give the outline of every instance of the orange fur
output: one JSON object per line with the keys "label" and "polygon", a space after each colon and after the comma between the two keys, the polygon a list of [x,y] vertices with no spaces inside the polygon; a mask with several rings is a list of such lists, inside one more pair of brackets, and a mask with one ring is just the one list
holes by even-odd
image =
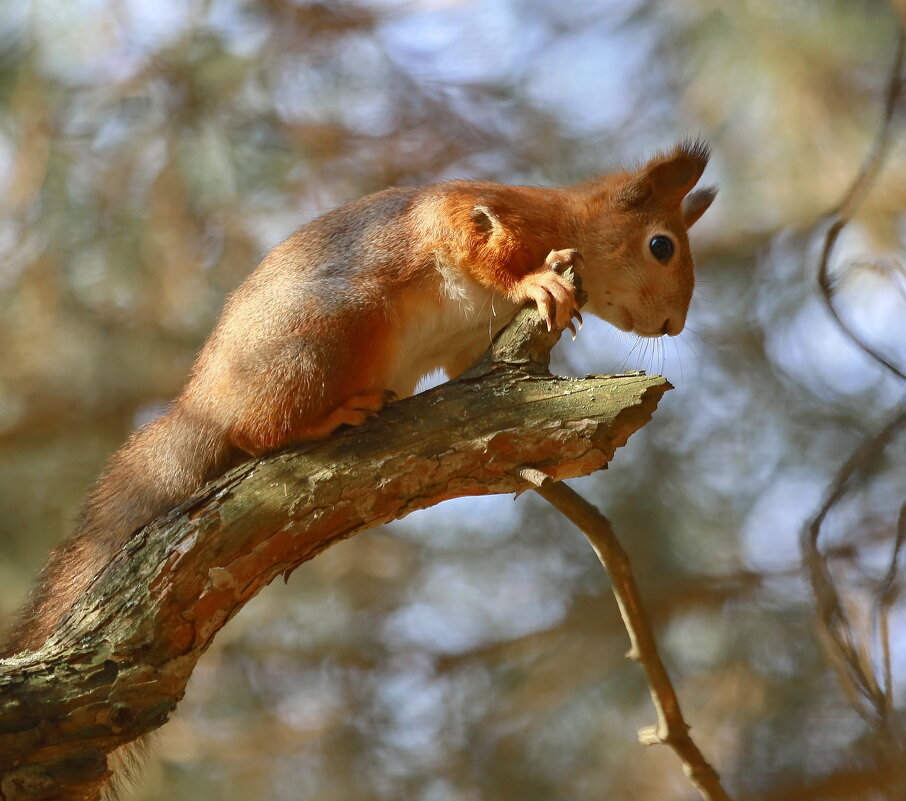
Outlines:
{"label": "orange fur", "polygon": [[[533,300],[550,326],[566,327],[576,310],[573,289],[554,272],[555,262],[570,258],[570,247],[582,254],[583,284],[589,296],[588,310],[622,328],[646,336],[680,333],[695,281],[686,231],[713,201],[713,189],[689,193],[704,169],[709,154],[701,143],[685,142],[634,170],[616,172],[570,187],[551,189],[459,181],[418,189],[389,189],[349,204],[318,218],[276,247],[229,298],[220,320],[200,354],[187,385],[166,414],[138,430],[109,463],[82,510],[75,533],[53,553],[0,654],[41,646],[91,581],[134,532],[237,462],[299,441],[326,437],[341,425],[358,425],[379,409],[389,395],[409,396],[422,376],[442,367],[453,377],[473,362],[523,301]],[[657,261],[649,244],[654,236],[669,237],[675,250],[669,261]],[[101,785],[77,797],[97,798]]]}

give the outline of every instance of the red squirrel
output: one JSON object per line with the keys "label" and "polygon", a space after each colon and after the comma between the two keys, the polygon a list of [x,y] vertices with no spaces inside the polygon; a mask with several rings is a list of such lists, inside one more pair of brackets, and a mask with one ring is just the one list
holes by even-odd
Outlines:
{"label": "red squirrel", "polygon": [[634,170],[617,171],[565,188],[543,188],[458,180],[420,188],[390,188],[340,207],[313,220],[272,250],[229,298],[220,319],[200,353],[185,388],[166,413],[137,430],[108,463],[82,509],[73,535],[53,552],[0,655],[40,647],[95,576],[136,531],[236,463],[299,441],[328,437],[339,425],[358,425],[391,398],[411,396],[420,378],[440,368],[454,378],[473,362],[525,301],[534,302],[549,327],[566,328],[577,313],[574,288],[554,269],[577,252],[583,256],[581,274],[588,299],[586,309],[619,328],[648,338],[681,333],[693,290],[694,267],[686,232],[710,206],[717,192],[713,187],[692,191],[705,169],[710,151],[701,141],[685,141]]}

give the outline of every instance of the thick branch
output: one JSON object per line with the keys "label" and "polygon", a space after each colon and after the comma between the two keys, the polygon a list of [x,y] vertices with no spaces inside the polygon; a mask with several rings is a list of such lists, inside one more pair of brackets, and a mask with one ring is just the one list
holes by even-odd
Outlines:
{"label": "thick branch", "polygon": [[194,666],[221,627],[274,577],[292,570],[336,542],[366,529],[457,496],[520,492],[531,485],[516,472],[528,464],[557,480],[587,474],[604,467],[620,445],[649,420],[668,382],[641,373],[573,379],[553,377],[523,356],[546,355],[558,337],[544,331],[533,312],[522,310],[501,337],[494,355],[462,378],[388,407],[377,419],[360,428],[237,468],[161,519],[138,532],[97,578],[66,620],[41,649],[5,659],[0,680],[0,799],[45,798],[50,788],[78,785],[105,773],[107,752],[163,724],[181,697]]}

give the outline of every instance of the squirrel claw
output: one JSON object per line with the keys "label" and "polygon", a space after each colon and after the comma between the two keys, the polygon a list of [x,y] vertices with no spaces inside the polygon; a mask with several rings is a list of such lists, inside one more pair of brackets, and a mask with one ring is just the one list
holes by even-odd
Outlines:
{"label": "squirrel claw", "polygon": [[575,266],[582,257],[574,248],[550,252],[542,266],[537,270],[524,276],[516,287],[513,294],[515,299],[520,301],[529,300],[536,304],[539,315],[544,323],[548,332],[565,330],[568,326],[576,334],[571,322],[573,316],[578,316],[581,327],[581,316],[578,315],[575,286],[559,274],[563,268]]}

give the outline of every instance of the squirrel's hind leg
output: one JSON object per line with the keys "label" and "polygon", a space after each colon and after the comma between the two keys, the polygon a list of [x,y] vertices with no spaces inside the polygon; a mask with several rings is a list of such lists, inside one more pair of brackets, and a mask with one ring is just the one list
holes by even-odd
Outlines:
{"label": "squirrel's hind leg", "polygon": [[390,365],[396,349],[391,327],[376,313],[370,318],[362,317],[338,336],[332,331],[301,332],[259,362],[255,375],[258,385],[245,401],[243,410],[235,417],[228,436],[232,445],[254,457],[296,442],[324,439],[342,425],[360,425],[375,414],[396,395],[388,389]]}

